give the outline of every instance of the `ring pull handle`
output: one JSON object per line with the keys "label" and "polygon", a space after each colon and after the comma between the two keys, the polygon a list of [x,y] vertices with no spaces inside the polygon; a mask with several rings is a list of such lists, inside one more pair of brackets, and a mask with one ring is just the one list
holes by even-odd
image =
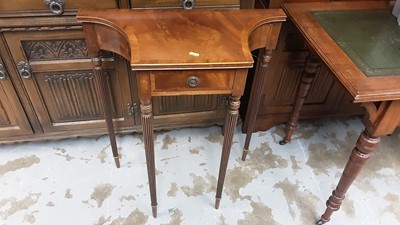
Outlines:
{"label": "ring pull handle", "polygon": [[182,0],[183,9],[188,10],[190,10],[194,8],[195,4],[195,0]]}
{"label": "ring pull handle", "polygon": [[44,0],[44,2],[49,8],[53,14],[57,15],[61,15],[64,11],[64,0]]}
{"label": "ring pull handle", "polygon": [[24,79],[28,79],[32,78],[32,73],[31,69],[27,63],[23,61],[20,61],[17,65],[18,71],[19,69],[20,76]]}
{"label": "ring pull handle", "polygon": [[198,86],[198,85],[200,81],[198,77],[196,76],[191,76],[187,78],[187,83],[189,87],[193,88],[197,86]]}
{"label": "ring pull handle", "polygon": [[3,65],[1,63],[0,66],[0,80],[5,80],[7,77],[7,73]]}

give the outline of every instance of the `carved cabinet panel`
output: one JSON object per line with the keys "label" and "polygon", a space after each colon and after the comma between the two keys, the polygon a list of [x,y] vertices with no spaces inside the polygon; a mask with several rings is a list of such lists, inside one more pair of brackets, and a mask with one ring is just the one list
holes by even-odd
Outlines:
{"label": "carved cabinet panel", "polygon": [[[106,128],[103,117],[102,108],[97,95],[97,87],[93,78],[92,63],[88,57],[86,44],[81,30],[71,30],[69,31],[28,31],[4,32],[5,39],[11,51],[12,57],[16,66],[16,75],[20,77],[33,106],[44,132],[67,131],[101,128]],[[126,126],[134,126],[134,117],[128,115],[127,105],[132,103],[126,62],[113,54],[109,53],[109,55],[105,55],[105,65],[109,80],[109,87],[112,93],[112,107],[116,124],[116,129]]]}
{"label": "carved cabinet panel", "polygon": [[13,85],[13,84],[9,76],[9,73],[0,55],[0,136],[13,136],[24,135],[33,133],[32,129],[26,116]]}
{"label": "carved cabinet panel", "polygon": [[173,96],[153,97],[153,109],[155,125],[156,128],[163,128],[167,125],[175,127],[177,126],[181,127],[194,126],[201,126],[215,124],[223,124],[228,104],[228,96],[224,95],[189,95],[185,96]]}

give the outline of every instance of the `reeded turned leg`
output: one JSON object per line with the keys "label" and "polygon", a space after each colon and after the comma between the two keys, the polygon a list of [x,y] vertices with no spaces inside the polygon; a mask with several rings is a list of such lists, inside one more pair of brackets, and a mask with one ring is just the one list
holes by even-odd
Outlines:
{"label": "reeded turned leg", "polygon": [[230,153],[231,149],[234,131],[237,121],[239,113],[238,110],[240,106],[240,96],[232,96],[230,103],[225,122],[224,139],[223,143],[221,159],[220,164],[218,180],[216,195],[215,208],[217,209],[219,208],[222,192],[224,181],[228,163]]}
{"label": "reeded turned leg", "polygon": [[332,214],[339,209],[341,205],[347,191],[362,169],[370,157],[371,153],[374,151],[380,140],[380,138],[371,136],[367,131],[363,131],[357,140],[356,147],[353,149],[346,166],[343,172],[339,182],[336,188],[331,195],[326,203],[327,208],[321,218],[317,223],[319,225],[323,224],[329,221]]}
{"label": "reeded turned leg", "polygon": [[141,105],[140,104],[141,114],[141,120],[143,132],[143,138],[146,156],[147,169],[151,201],[152,213],[154,218],[158,217],[157,216],[157,207],[156,184],[155,169],[154,146],[154,138],[153,123],[152,108],[151,99],[140,99]]}
{"label": "reeded turned leg", "polygon": [[287,131],[285,137],[279,143],[280,145],[284,145],[290,141],[293,133],[297,126],[300,111],[309,92],[311,85],[314,80],[319,65],[320,65],[318,56],[314,53],[310,52],[306,60],[304,68],[302,74],[301,83],[298,91],[296,100],[293,109],[292,113],[289,120],[287,124]]}
{"label": "reeded turned leg", "polygon": [[94,69],[95,79],[99,89],[100,95],[100,100],[102,103],[105,118],[108,130],[108,133],[114,160],[117,168],[120,168],[119,154],[117,148],[114,128],[112,118],[111,107],[110,109],[111,104],[108,84],[107,81],[107,76],[102,70],[102,62],[101,58],[98,56],[91,59],[94,66]]}
{"label": "reeded turned leg", "polygon": [[242,159],[244,162],[249,151],[249,147],[257,115],[265,82],[267,69],[272,56],[272,50],[267,49],[263,49],[262,59],[260,66],[256,66],[257,70],[255,73],[252,87],[252,91],[249,99],[249,104],[246,115],[248,119],[248,124],[246,133],[246,137],[243,151],[242,155]]}

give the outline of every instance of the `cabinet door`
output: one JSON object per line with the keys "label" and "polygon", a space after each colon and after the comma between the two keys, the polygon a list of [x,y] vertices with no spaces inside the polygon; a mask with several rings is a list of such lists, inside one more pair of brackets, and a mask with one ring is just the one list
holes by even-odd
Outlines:
{"label": "cabinet door", "polygon": [[[94,80],[91,61],[88,57],[86,44],[82,30],[65,30],[63,31],[27,31],[5,32],[4,34],[16,66],[16,72],[20,77],[37,115],[44,132],[69,131],[78,131],[88,129],[106,128],[101,104],[97,95],[98,91]],[[134,118],[128,115],[127,105],[131,103],[128,73],[125,60],[109,52],[105,64],[105,73],[109,74],[109,87],[112,94],[111,98],[116,130],[134,125]]]}
{"label": "cabinet door", "polygon": [[33,133],[30,125],[22,106],[14,89],[13,83],[10,81],[9,73],[6,69],[2,59],[0,56],[0,137],[7,137],[11,136],[24,135]]}
{"label": "cabinet door", "polygon": [[186,96],[173,96],[153,97],[153,108],[155,124],[156,128],[161,127],[169,126],[173,125],[173,127],[180,126],[202,126],[214,124],[223,124],[227,109],[228,101],[228,95],[188,95]]}

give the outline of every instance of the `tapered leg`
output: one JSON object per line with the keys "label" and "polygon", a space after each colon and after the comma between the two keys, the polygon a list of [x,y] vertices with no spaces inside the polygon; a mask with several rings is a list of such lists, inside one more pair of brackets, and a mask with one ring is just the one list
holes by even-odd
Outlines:
{"label": "tapered leg", "polygon": [[257,66],[257,70],[254,76],[253,84],[248,107],[246,115],[248,122],[244,147],[242,155],[242,159],[244,162],[249,151],[249,147],[257,115],[265,82],[266,78],[266,74],[269,63],[271,60],[272,50],[267,49],[263,49],[262,57],[260,66]]}
{"label": "tapered leg", "polygon": [[317,223],[318,225],[323,224],[329,221],[332,214],[339,209],[341,205],[347,191],[362,169],[370,157],[371,153],[374,151],[380,140],[380,137],[373,137],[369,135],[367,131],[363,131],[357,140],[356,147],[353,149],[339,182],[336,188],[333,192],[329,198],[326,204],[327,208],[321,218]]}
{"label": "tapered leg", "polygon": [[311,85],[314,80],[319,65],[320,65],[318,56],[314,53],[310,52],[306,60],[304,69],[302,73],[301,83],[298,92],[296,100],[294,105],[293,110],[287,125],[287,131],[285,137],[278,143],[283,145],[291,141],[291,137],[294,131],[297,126],[300,111],[309,92]]}
{"label": "tapered leg", "polygon": [[117,168],[121,167],[120,166],[118,149],[117,148],[114,128],[112,118],[111,107],[110,109],[111,104],[109,90],[107,82],[107,76],[102,70],[102,62],[100,57],[99,56],[91,59],[94,66],[94,69],[95,79],[97,83],[99,89],[100,95],[100,100],[102,103],[105,118],[108,130],[108,133],[114,160]]}
{"label": "tapered leg", "polygon": [[228,111],[225,122],[224,140],[223,143],[220,165],[218,180],[216,195],[215,208],[217,209],[219,208],[222,192],[228,162],[232,144],[234,130],[237,122],[239,112],[238,111],[240,104],[240,97],[234,95],[231,99]]}
{"label": "tapered leg", "polygon": [[151,99],[140,99],[141,103],[140,107],[141,111],[141,120],[143,131],[143,138],[146,155],[147,168],[149,185],[151,201],[152,213],[154,218],[158,217],[157,216],[157,207],[156,184],[155,169],[154,146],[154,138],[153,123],[152,108]]}

